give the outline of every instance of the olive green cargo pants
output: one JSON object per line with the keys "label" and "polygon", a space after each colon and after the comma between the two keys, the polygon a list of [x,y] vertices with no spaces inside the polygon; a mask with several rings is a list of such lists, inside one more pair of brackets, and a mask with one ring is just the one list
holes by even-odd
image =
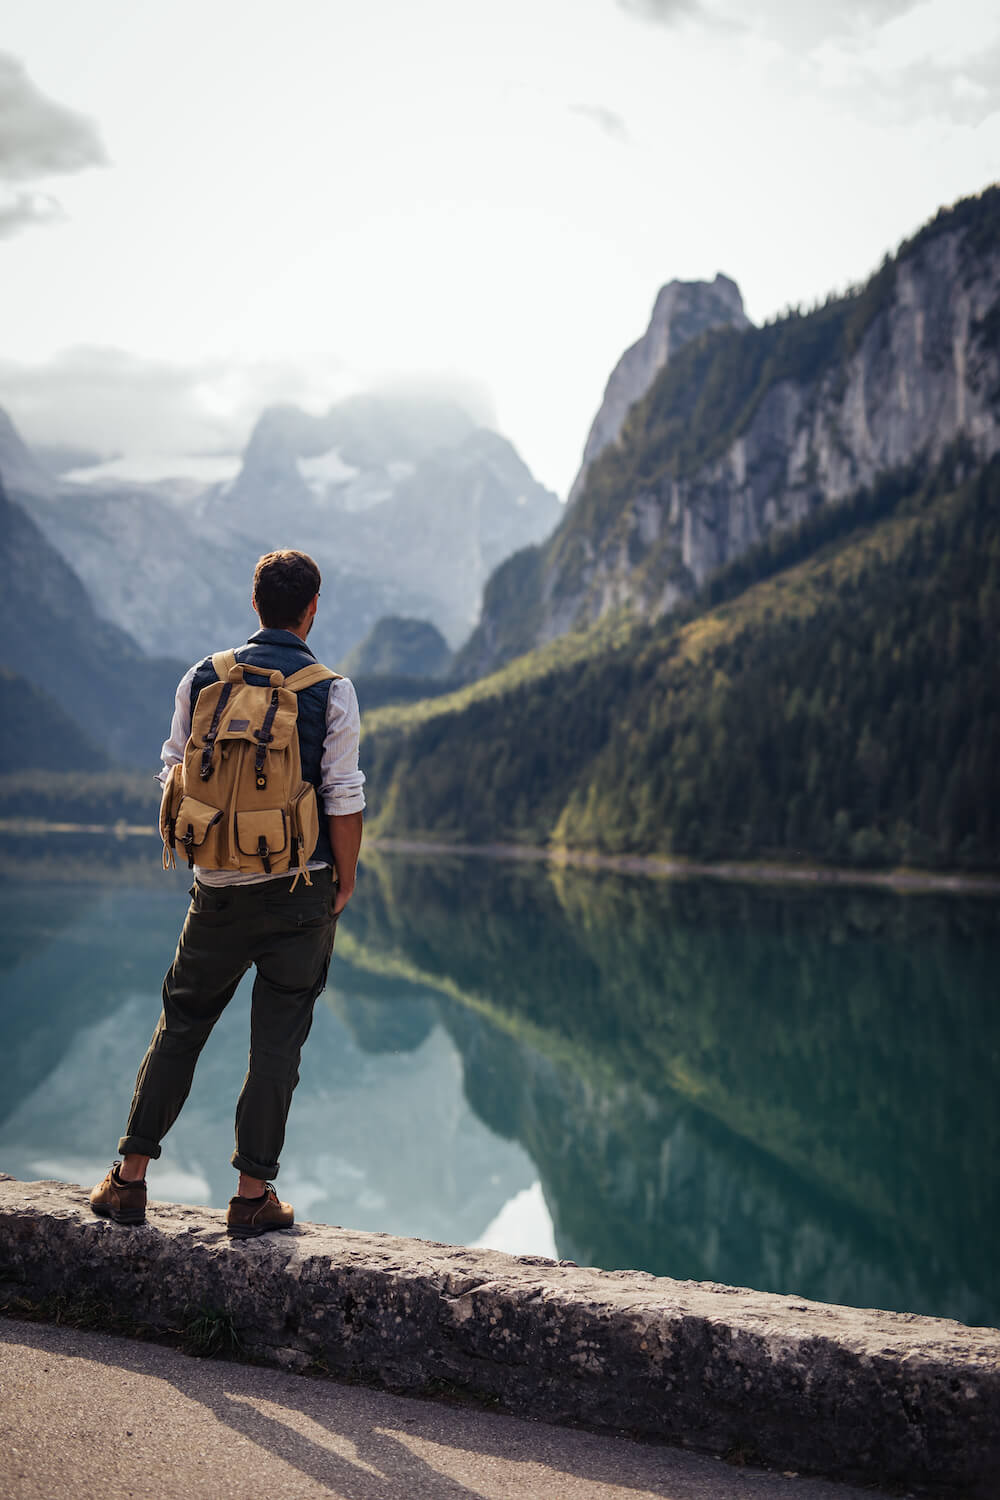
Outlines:
{"label": "olive green cargo pants", "polygon": [[198,1057],[212,1029],[249,967],[256,965],[251,1007],[249,1067],[236,1109],[236,1149],[231,1159],[235,1168],[258,1179],[275,1178],[302,1047],[311,1027],[314,1004],[325,985],[337,924],[331,910],[336,889],[330,868],[312,872],[312,887],[300,882],[290,893],[291,876],[243,886],[211,887],[196,882],[175,957],[162,986],[162,1013],[139,1071],[126,1132],[119,1142],[119,1151],[159,1158],[162,1139],[176,1119],[189,1092]]}

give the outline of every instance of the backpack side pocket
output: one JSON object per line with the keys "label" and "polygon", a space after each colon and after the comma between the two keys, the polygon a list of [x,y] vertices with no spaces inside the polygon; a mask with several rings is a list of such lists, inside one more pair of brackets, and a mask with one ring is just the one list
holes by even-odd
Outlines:
{"label": "backpack side pocket", "polygon": [[159,817],[159,830],[163,844],[162,859],[163,869],[176,868],[175,847],[175,835],[177,811],[183,792],[183,763],[177,763],[170,767],[163,787]]}
{"label": "backpack side pocket", "polygon": [[319,818],[316,788],[310,783],[303,781],[291,802],[292,848],[291,865],[302,869],[315,851],[319,836]]}

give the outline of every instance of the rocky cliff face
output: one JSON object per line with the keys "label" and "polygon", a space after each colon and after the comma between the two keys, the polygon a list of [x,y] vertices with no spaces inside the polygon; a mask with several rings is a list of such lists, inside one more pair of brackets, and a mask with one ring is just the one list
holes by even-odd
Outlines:
{"label": "rocky cliff face", "polygon": [[324,558],[363,584],[368,596],[356,603],[357,629],[341,643],[337,656],[366,633],[379,615],[403,614],[431,621],[454,646],[467,635],[479,612],[483,584],[493,569],[511,552],[549,536],[562,514],[556,497],[537,483],[511,444],[497,433],[478,427],[457,407],[444,402],[369,396],[344,401],[319,418],[288,407],[264,412],[251,437],[241,473],[232,485],[216,488],[202,509],[206,523],[261,538],[270,537],[293,515],[296,544],[313,553],[327,576]]}
{"label": "rocky cliff face", "polygon": [[621,356],[608,381],[602,403],[588,434],[582,464],[568,497],[571,505],[582,493],[589,468],[600,452],[619,438],[628,410],[646,394],[658,373],[685,343],[710,328],[722,325],[740,328],[749,326],[737,283],[719,273],[712,283],[672,281],[660,289],[646,333]]}
{"label": "rocky cliff face", "polygon": [[6,411],[0,409],[0,471],[8,495],[13,494],[24,496],[49,496],[54,493],[57,487],[54,475],[46,469],[23,440]]}
{"label": "rocky cliff face", "polygon": [[459,658],[463,676],[479,675],[522,651],[623,607],[650,618],[671,610],[723,565],[777,528],[794,524],[818,506],[837,503],[889,471],[910,465],[929,468],[950,444],[964,439],[972,464],[988,460],[1000,447],[1000,188],[939,214],[862,288],[805,316],[796,314],[764,328],[716,328],[691,341],[659,371],[649,391],[628,413],[618,442],[606,445],[589,466],[577,500],[546,547],[510,560],[486,586],[481,624]]}

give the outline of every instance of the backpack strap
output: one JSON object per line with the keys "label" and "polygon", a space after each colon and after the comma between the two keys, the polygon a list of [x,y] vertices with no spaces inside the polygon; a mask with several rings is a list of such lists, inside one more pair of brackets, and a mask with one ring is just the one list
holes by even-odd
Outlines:
{"label": "backpack strap", "polygon": [[285,678],[284,687],[296,692],[301,691],[317,683],[328,679],[341,680],[341,675],[318,663],[316,663],[299,670]]}
{"label": "backpack strap", "polygon": [[213,668],[219,681],[227,681],[231,669],[237,664],[234,650],[229,650],[213,654],[211,659]]}

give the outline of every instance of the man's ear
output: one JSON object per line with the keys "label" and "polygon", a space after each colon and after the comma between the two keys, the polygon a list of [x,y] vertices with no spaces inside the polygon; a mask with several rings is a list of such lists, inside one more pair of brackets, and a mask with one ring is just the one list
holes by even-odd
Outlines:
{"label": "man's ear", "polygon": [[254,612],[260,618],[260,613],[255,595],[252,593],[251,600],[251,605]]}

